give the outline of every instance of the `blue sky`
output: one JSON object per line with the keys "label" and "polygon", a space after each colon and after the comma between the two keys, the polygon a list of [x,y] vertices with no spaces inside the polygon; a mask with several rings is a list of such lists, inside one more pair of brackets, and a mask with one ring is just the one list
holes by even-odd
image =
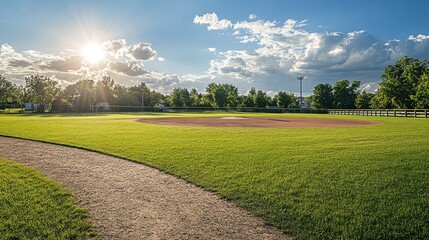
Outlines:
{"label": "blue sky", "polygon": [[[66,86],[83,78],[96,79],[102,75],[110,75],[121,84],[134,85],[144,80],[151,88],[167,93],[174,87],[195,87],[202,92],[209,82],[227,82],[238,86],[242,94],[252,86],[273,93],[280,91],[299,92],[299,85],[296,76],[305,76],[304,93],[309,95],[316,84],[336,81],[341,79],[360,80],[366,89],[374,89],[385,66],[405,55],[422,59],[429,59],[429,29],[425,14],[429,9],[429,1],[419,0],[410,1],[284,0],[218,0],[102,1],[3,1],[0,10],[0,73],[17,84],[23,84],[24,76],[37,73],[49,76]],[[86,49],[89,43],[103,54],[95,61],[91,60]]]}

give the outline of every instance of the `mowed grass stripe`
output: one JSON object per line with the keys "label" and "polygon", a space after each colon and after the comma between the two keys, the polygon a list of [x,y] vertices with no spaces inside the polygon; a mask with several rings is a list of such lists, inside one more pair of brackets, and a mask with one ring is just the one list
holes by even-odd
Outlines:
{"label": "mowed grass stripe", "polygon": [[86,210],[75,206],[75,201],[69,192],[63,187],[57,183],[51,180],[46,178],[40,173],[32,169],[11,161],[0,158],[0,239],[95,239],[96,235],[88,219],[88,214]]}
{"label": "mowed grass stripe", "polygon": [[[289,114],[181,114],[136,115],[128,114],[86,115],[60,115],[0,116],[0,134],[53,142],[95,150],[151,165],[215,192],[262,217],[269,223],[299,239],[410,239],[429,239],[429,147],[429,123],[427,119],[415,119],[375,117]],[[233,115],[246,116],[340,118],[379,121],[383,125],[337,128],[302,128],[266,129],[179,127],[139,123],[129,119],[143,117],[216,117]]]}

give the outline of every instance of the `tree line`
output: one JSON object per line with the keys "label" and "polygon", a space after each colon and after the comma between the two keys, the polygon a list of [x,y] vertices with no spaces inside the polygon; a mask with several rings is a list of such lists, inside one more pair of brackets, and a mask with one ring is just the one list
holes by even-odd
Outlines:
{"label": "tree line", "polygon": [[[141,106],[142,90],[144,97],[144,106],[151,107],[160,104],[175,107],[211,107],[215,108],[236,107],[253,107],[264,108],[268,107],[291,108],[298,108],[299,104],[295,95],[291,93],[281,91],[273,97],[268,96],[266,92],[252,88],[245,95],[240,95],[236,86],[225,83],[209,83],[204,94],[193,88],[189,90],[185,88],[174,88],[168,96],[150,89],[144,84],[132,86],[124,86],[117,83],[109,76],[104,76],[99,80],[83,79],[64,88],[60,87],[58,82],[45,76],[33,75],[25,77],[25,86],[18,86],[13,84],[0,74],[0,103],[15,103],[20,104],[32,102],[38,105],[36,111],[41,112],[48,110],[56,112],[86,112],[91,110],[90,106],[98,102],[107,102],[112,105],[123,106]],[[429,69],[427,60],[420,60],[407,57],[403,57],[394,64],[386,67],[381,78],[380,88],[375,94],[359,91],[360,81],[339,80],[333,85],[328,83],[315,85],[313,95],[305,98],[305,102],[315,109],[363,109],[374,108],[378,109],[395,108],[429,108]]]}
{"label": "tree line", "polygon": [[347,80],[337,81],[333,86],[330,84],[318,84],[314,89],[312,97],[313,107],[317,108],[330,109],[334,108],[339,109],[352,109],[356,108],[361,109],[404,109],[429,108],[429,66],[427,60],[419,60],[405,56],[392,65],[388,65],[384,70],[379,87],[375,94],[362,91],[358,91],[360,84],[359,80],[351,83]]}
{"label": "tree line", "polygon": [[260,107],[275,106],[283,108],[298,108],[296,98],[292,93],[280,92],[273,98],[269,96],[265,92],[251,88],[246,95],[239,95],[238,88],[231,84],[222,84],[210,83],[206,88],[206,93],[199,93],[194,87],[190,91],[186,88],[174,88],[169,95],[164,95],[154,90],[149,89],[145,84],[141,84],[127,87],[117,83],[110,76],[104,76],[98,81],[84,79],[79,81],[64,88],[60,87],[57,81],[53,80],[46,76],[34,75],[25,77],[25,86],[18,86],[10,82],[0,75],[0,103],[15,103],[19,105],[25,103],[32,103],[37,105],[36,112],[44,112],[46,109],[54,112],[86,112],[91,111],[91,105],[100,102],[107,102],[111,105],[128,107],[127,106],[141,107],[142,94],[144,97],[144,107],[152,107],[160,104],[173,107],[211,107],[215,108],[236,107]]}

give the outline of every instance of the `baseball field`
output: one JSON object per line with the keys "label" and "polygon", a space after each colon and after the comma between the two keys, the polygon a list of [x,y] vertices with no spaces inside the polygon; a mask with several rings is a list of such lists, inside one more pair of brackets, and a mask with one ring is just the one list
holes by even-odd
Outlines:
{"label": "baseball field", "polygon": [[[234,113],[161,113],[119,114],[36,114],[24,115],[0,114],[0,135],[43,141],[92,150],[152,166],[216,193],[259,216],[267,223],[298,239],[429,239],[429,119],[297,114]],[[262,127],[257,124],[261,120],[271,121]],[[227,121],[222,126],[211,122]],[[244,121],[251,125],[240,126]],[[302,125],[306,120],[313,123]]]}

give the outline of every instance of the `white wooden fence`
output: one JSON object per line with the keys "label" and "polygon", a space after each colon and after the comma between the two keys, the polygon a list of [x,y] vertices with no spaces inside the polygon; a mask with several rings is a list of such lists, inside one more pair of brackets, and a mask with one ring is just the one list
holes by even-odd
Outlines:
{"label": "white wooden fence", "polygon": [[429,109],[330,109],[328,110],[329,114],[350,115],[373,116],[397,117],[404,117],[425,118],[429,118]]}

